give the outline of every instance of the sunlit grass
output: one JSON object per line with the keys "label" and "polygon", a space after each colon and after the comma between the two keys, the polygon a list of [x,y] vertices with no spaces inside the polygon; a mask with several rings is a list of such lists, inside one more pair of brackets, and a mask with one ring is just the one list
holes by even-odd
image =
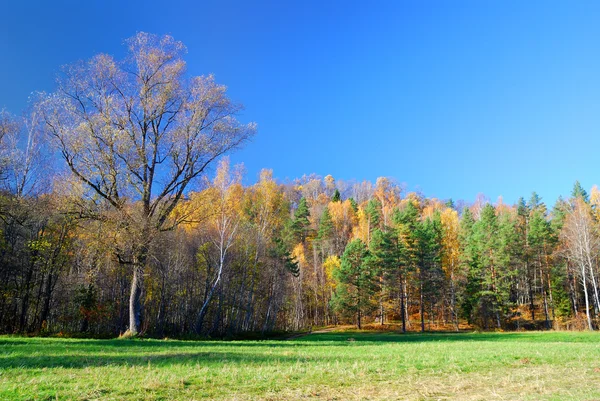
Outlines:
{"label": "sunlit grass", "polygon": [[600,335],[593,333],[544,333],[414,334],[335,332],[307,336],[290,341],[215,341],[197,342],[146,340],[90,340],[0,337],[0,400],[174,400],[225,399],[244,400],[255,399],[278,400],[301,399],[351,400],[368,399],[435,400],[439,399],[476,400],[504,399],[513,400],[585,400],[600,399]]}

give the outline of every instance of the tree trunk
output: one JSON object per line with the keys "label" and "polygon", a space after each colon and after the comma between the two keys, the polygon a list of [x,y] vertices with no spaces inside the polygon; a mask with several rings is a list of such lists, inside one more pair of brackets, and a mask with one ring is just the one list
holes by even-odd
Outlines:
{"label": "tree trunk", "polygon": [[197,334],[201,334],[202,327],[205,316],[209,305],[211,301],[215,291],[220,283],[223,271],[225,259],[225,252],[221,251],[217,276],[214,281],[207,296],[205,296],[205,300],[202,306],[197,319],[195,327],[195,331]]}
{"label": "tree trunk", "polygon": [[268,303],[268,305],[265,320],[263,324],[262,333],[263,335],[268,329],[269,325],[269,321],[271,312],[272,304],[272,296],[269,296]]}
{"label": "tree trunk", "polygon": [[552,284],[547,264],[547,273],[546,278],[547,276],[548,293],[549,297],[552,316],[552,320],[556,319],[555,313],[555,309],[554,305],[552,288]]}
{"label": "tree trunk", "polygon": [[535,280],[532,280],[530,270],[529,264],[527,261],[526,268],[528,279],[528,291],[530,306],[531,320],[535,322],[535,309],[534,294],[534,290]]}
{"label": "tree trunk", "polygon": [[421,328],[421,332],[425,332],[425,328],[424,311],[424,303],[423,286],[423,282],[421,279],[420,288],[420,308]]}
{"label": "tree trunk", "polygon": [[545,325],[546,329],[550,329],[550,324],[549,313],[548,302],[547,298],[546,283],[544,277],[544,273],[542,269],[542,263],[540,260],[539,264],[540,270],[540,275],[541,285],[543,297],[544,304],[545,320],[546,318]]}
{"label": "tree trunk", "polygon": [[39,323],[38,331],[42,331],[45,321],[46,323],[50,312],[50,307],[55,280],[53,282],[53,277],[54,275],[52,269],[48,274],[45,284],[44,296],[44,300]]}
{"label": "tree trunk", "polygon": [[406,313],[405,298],[404,285],[403,278],[401,278],[400,283],[400,287],[401,307],[401,312],[402,328],[402,332],[405,333],[406,331]]}
{"label": "tree trunk", "polygon": [[582,266],[582,281],[585,298],[586,316],[589,330],[593,332],[593,327],[590,315],[590,309],[588,293],[587,287],[586,266]]}
{"label": "tree trunk", "polygon": [[590,278],[592,282],[594,293],[594,303],[595,305],[596,313],[600,313],[600,298],[598,292],[598,288],[595,277],[593,266],[593,265],[590,261],[589,269],[590,267]]}
{"label": "tree trunk", "polygon": [[134,259],[133,268],[133,275],[131,285],[129,303],[129,330],[130,334],[135,335],[139,334],[141,326],[142,317],[141,298],[143,283],[143,277],[146,261],[146,251],[144,250]]}
{"label": "tree trunk", "polygon": [[575,317],[578,313],[578,306],[576,294],[576,283],[574,275],[570,275],[568,282],[569,282],[569,291],[570,299],[573,309]]}
{"label": "tree trunk", "polygon": [[30,262],[26,277],[24,293],[21,304],[21,312],[19,322],[19,332],[25,332],[26,330],[27,314],[29,306],[30,288],[31,283],[33,274],[34,267],[35,253],[31,258],[32,261]]}
{"label": "tree trunk", "polygon": [[451,283],[450,281],[451,290],[451,309],[452,319],[455,326],[455,331],[459,332],[459,327],[458,314],[456,311],[456,292],[454,282],[454,277],[452,273],[451,278]]}
{"label": "tree trunk", "polygon": [[163,273],[161,282],[160,297],[157,319],[157,333],[159,337],[164,337],[164,326],[165,320],[164,322],[165,308],[165,287],[166,289],[165,282],[165,273]]}
{"label": "tree trunk", "polygon": [[411,326],[409,308],[410,303],[409,298],[410,293],[409,292],[408,283],[406,278],[405,276],[403,286],[404,290],[405,310],[405,319],[406,325],[409,329]]}

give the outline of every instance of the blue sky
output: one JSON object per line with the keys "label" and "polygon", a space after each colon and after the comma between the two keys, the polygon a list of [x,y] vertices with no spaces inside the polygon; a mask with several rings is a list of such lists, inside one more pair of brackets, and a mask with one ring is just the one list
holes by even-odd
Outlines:
{"label": "blue sky", "polygon": [[173,35],[188,47],[188,71],[195,75],[214,73],[218,82],[228,85],[231,97],[247,106],[240,119],[258,122],[258,134],[252,143],[232,157],[233,162],[244,162],[250,183],[255,180],[261,168],[271,168],[281,181],[312,173],[344,179],[374,180],[379,176],[390,176],[433,197],[473,200],[479,192],[511,203],[535,190],[550,204],[561,194],[568,195],[576,178],[589,189],[597,180],[600,116],[600,2],[503,1],[439,1],[341,2],[281,1],[258,3],[239,1],[141,2],[95,1],[59,1],[5,2],[2,7],[3,22],[0,26],[0,105],[17,114],[25,108],[31,91],[52,90],[58,67],[102,52],[120,56],[124,51],[121,41],[139,31]]}

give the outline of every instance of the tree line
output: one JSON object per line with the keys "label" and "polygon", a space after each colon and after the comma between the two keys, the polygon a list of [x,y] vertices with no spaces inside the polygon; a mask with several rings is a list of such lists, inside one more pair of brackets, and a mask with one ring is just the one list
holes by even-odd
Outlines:
{"label": "tree line", "polygon": [[536,193],[512,206],[480,196],[473,203],[444,201],[409,192],[390,178],[381,177],[374,183],[337,181],[332,177],[306,176],[289,183],[276,182],[271,171],[263,170],[256,185],[242,185],[242,169],[231,165],[225,155],[243,145],[255,132],[255,124],[239,122],[240,105],[233,102],[212,76],[187,77],[183,45],[172,38],[141,33],[126,41],[128,54],[122,61],[105,54],[65,67],[54,92],[36,94],[27,113],[19,118],[3,110],[0,119],[0,333],[81,333],[92,335],[144,334],[158,336],[234,336],[242,333],[300,329],[331,324],[396,324],[402,331],[478,327],[482,329],[597,329],[599,322],[600,191],[595,187],[588,194],[578,182],[569,197],[559,199],[550,210]]}

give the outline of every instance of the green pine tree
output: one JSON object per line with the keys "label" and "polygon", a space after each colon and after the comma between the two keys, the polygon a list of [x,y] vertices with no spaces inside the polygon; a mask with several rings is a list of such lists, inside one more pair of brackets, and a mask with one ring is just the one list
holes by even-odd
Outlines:
{"label": "green pine tree", "polygon": [[292,257],[290,252],[285,242],[278,238],[274,238],[273,243],[269,250],[269,256],[278,262],[282,263],[283,267],[291,273],[294,277],[298,277],[300,272],[299,265],[297,261]]}
{"label": "green pine tree", "polygon": [[327,254],[326,250],[329,246],[334,233],[334,227],[330,212],[328,207],[325,207],[322,214],[320,219],[319,226],[316,239],[320,245],[322,254]]}
{"label": "green pine tree", "polygon": [[542,205],[542,199],[534,190],[531,195],[528,206],[529,206],[530,209],[535,209],[539,206]]}
{"label": "green pine tree", "polygon": [[369,251],[367,247],[359,238],[348,243],[342,257],[340,267],[332,272],[337,283],[336,288],[331,301],[333,308],[340,314],[354,317],[358,328],[362,328],[362,323],[363,317],[371,313],[377,306],[373,299],[378,287],[377,282],[377,276],[372,265],[372,259]]}
{"label": "green pine tree", "polygon": [[417,224],[417,230],[415,231],[416,241],[416,254],[418,273],[420,300],[421,331],[425,332],[425,311],[427,305],[432,311],[436,300],[440,293],[444,277],[441,268],[442,230],[440,213],[436,212],[432,218],[428,218]]}
{"label": "green pine tree", "polygon": [[293,218],[290,224],[290,233],[295,243],[296,242],[304,242],[308,236],[308,232],[310,228],[310,223],[309,219],[310,215],[306,199],[302,197],[299,202]]}
{"label": "green pine tree", "polygon": [[459,230],[459,242],[461,251],[459,259],[463,269],[467,272],[466,283],[463,291],[457,294],[457,300],[461,307],[462,317],[466,319],[471,325],[475,322],[477,307],[479,300],[479,293],[482,287],[479,261],[474,232],[475,221],[472,213],[469,208],[465,208],[462,213]]}
{"label": "green pine tree", "polygon": [[[531,261],[537,276],[539,277],[543,303],[543,308],[545,319],[545,324],[546,328],[550,328],[550,319],[551,321],[550,310],[554,311],[554,307],[549,301],[549,293],[551,289],[551,284],[549,279],[550,275],[549,267],[547,262],[549,257],[548,250],[552,249],[551,241],[552,235],[551,230],[551,226],[540,206],[533,210],[529,221],[528,240],[531,253]],[[552,311],[552,315],[556,314]]]}
{"label": "green pine tree", "polygon": [[367,216],[369,228],[369,234],[371,234],[375,229],[379,228],[381,220],[381,204],[377,199],[373,198],[367,204],[365,208],[365,215]]}
{"label": "green pine tree", "polygon": [[356,201],[352,198],[352,197],[348,198],[348,199],[355,214],[356,213],[358,212],[358,205]]}
{"label": "green pine tree", "polygon": [[[531,208],[521,196],[517,202],[516,240],[517,244],[514,250],[514,256],[518,264],[518,271],[520,272],[521,280],[525,285],[529,300],[529,309],[533,320],[535,320],[535,293],[537,272],[532,262],[532,252],[529,243],[529,236]],[[537,204],[537,199],[532,200]]]}
{"label": "green pine tree", "polygon": [[500,220],[496,214],[495,208],[490,204],[486,204],[481,211],[481,218],[473,225],[473,237],[477,254],[477,270],[472,273],[479,275],[476,279],[480,285],[479,291],[474,295],[478,298],[477,312],[483,327],[487,329],[491,320],[495,322],[496,327],[501,328],[504,315],[508,312],[510,305],[510,291],[513,280],[514,271],[511,267],[511,253],[514,248],[516,233],[514,222],[510,220],[508,214],[503,215]]}
{"label": "green pine tree", "polygon": [[335,189],[335,190],[334,194],[332,198],[332,202],[341,202],[341,195],[338,189]]}
{"label": "green pine tree", "polygon": [[398,234],[404,243],[406,260],[408,269],[413,270],[416,268],[417,260],[417,248],[418,240],[417,235],[420,211],[413,202],[408,202],[402,210],[396,209],[391,219],[397,228]]}
{"label": "green pine tree", "polygon": [[577,180],[574,185],[572,192],[572,197],[575,198],[579,198],[583,199],[586,203],[589,203],[589,197],[587,192],[582,186],[578,180]]}
{"label": "green pine tree", "polygon": [[371,241],[370,248],[373,262],[382,279],[382,297],[389,297],[395,292],[399,292],[400,296],[400,314],[402,322],[403,332],[406,332],[406,324],[404,279],[406,272],[406,253],[402,243],[399,239],[397,230],[390,228],[382,231],[378,229],[374,231]]}

